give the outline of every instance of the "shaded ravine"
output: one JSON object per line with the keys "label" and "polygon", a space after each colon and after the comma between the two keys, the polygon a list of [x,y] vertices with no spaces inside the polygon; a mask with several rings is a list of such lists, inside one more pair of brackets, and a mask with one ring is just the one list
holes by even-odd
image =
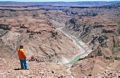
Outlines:
{"label": "shaded ravine", "polygon": [[84,41],[79,40],[75,37],[69,34],[62,30],[64,28],[62,27],[58,28],[56,30],[61,32],[66,36],[73,41],[74,44],[78,47],[79,51],[79,53],[74,56],[70,59],[68,59],[64,57],[63,56],[64,60],[69,60],[62,63],[69,66],[70,66],[77,62],[78,60],[84,58],[85,57],[92,52],[91,48],[87,47],[89,46],[83,42]]}
{"label": "shaded ravine", "polygon": [[70,39],[72,40],[74,44],[78,47],[79,51],[79,53],[74,56],[70,59],[68,59],[64,57],[62,57],[62,61],[63,59],[62,63],[67,67],[67,70],[71,76],[71,78],[75,78],[72,74],[71,70],[71,66],[75,63],[80,59],[84,58],[85,57],[90,53],[93,51],[83,42],[84,41],[79,40],[73,36],[69,34],[62,30],[64,28],[62,27],[58,28],[56,28],[56,30],[61,32]]}

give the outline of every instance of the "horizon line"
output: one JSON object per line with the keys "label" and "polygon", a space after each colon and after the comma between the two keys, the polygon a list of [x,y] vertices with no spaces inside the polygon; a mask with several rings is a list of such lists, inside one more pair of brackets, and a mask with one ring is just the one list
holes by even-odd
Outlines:
{"label": "horizon line", "polygon": [[[120,2],[120,1],[114,0],[116,1],[29,1],[32,2]],[[0,1],[1,2],[30,2],[28,1]]]}

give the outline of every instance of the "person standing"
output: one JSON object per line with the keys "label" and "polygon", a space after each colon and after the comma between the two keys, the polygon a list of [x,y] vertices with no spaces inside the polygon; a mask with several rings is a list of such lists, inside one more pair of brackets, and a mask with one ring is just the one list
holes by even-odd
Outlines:
{"label": "person standing", "polygon": [[20,45],[20,47],[18,51],[18,54],[21,66],[21,69],[23,69],[27,70],[28,69],[26,60],[26,56],[23,48],[23,45]]}

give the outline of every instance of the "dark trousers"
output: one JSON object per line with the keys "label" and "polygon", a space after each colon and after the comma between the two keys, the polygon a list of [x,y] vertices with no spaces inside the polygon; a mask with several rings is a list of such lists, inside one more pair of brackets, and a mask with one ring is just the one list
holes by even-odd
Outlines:
{"label": "dark trousers", "polygon": [[21,69],[29,69],[27,67],[27,63],[25,58],[24,60],[20,60],[21,65]]}

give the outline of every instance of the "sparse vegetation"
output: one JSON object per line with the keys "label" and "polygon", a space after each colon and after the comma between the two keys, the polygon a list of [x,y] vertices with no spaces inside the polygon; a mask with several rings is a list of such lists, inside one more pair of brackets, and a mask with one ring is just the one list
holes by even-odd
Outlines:
{"label": "sparse vegetation", "polygon": [[120,35],[120,24],[117,29],[118,35]]}
{"label": "sparse vegetation", "polygon": [[115,60],[120,60],[120,57],[114,57]]}
{"label": "sparse vegetation", "polygon": [[113,57],[112,56],[108,57],[105,56],[105,59],[109,60],[113,60]]}

